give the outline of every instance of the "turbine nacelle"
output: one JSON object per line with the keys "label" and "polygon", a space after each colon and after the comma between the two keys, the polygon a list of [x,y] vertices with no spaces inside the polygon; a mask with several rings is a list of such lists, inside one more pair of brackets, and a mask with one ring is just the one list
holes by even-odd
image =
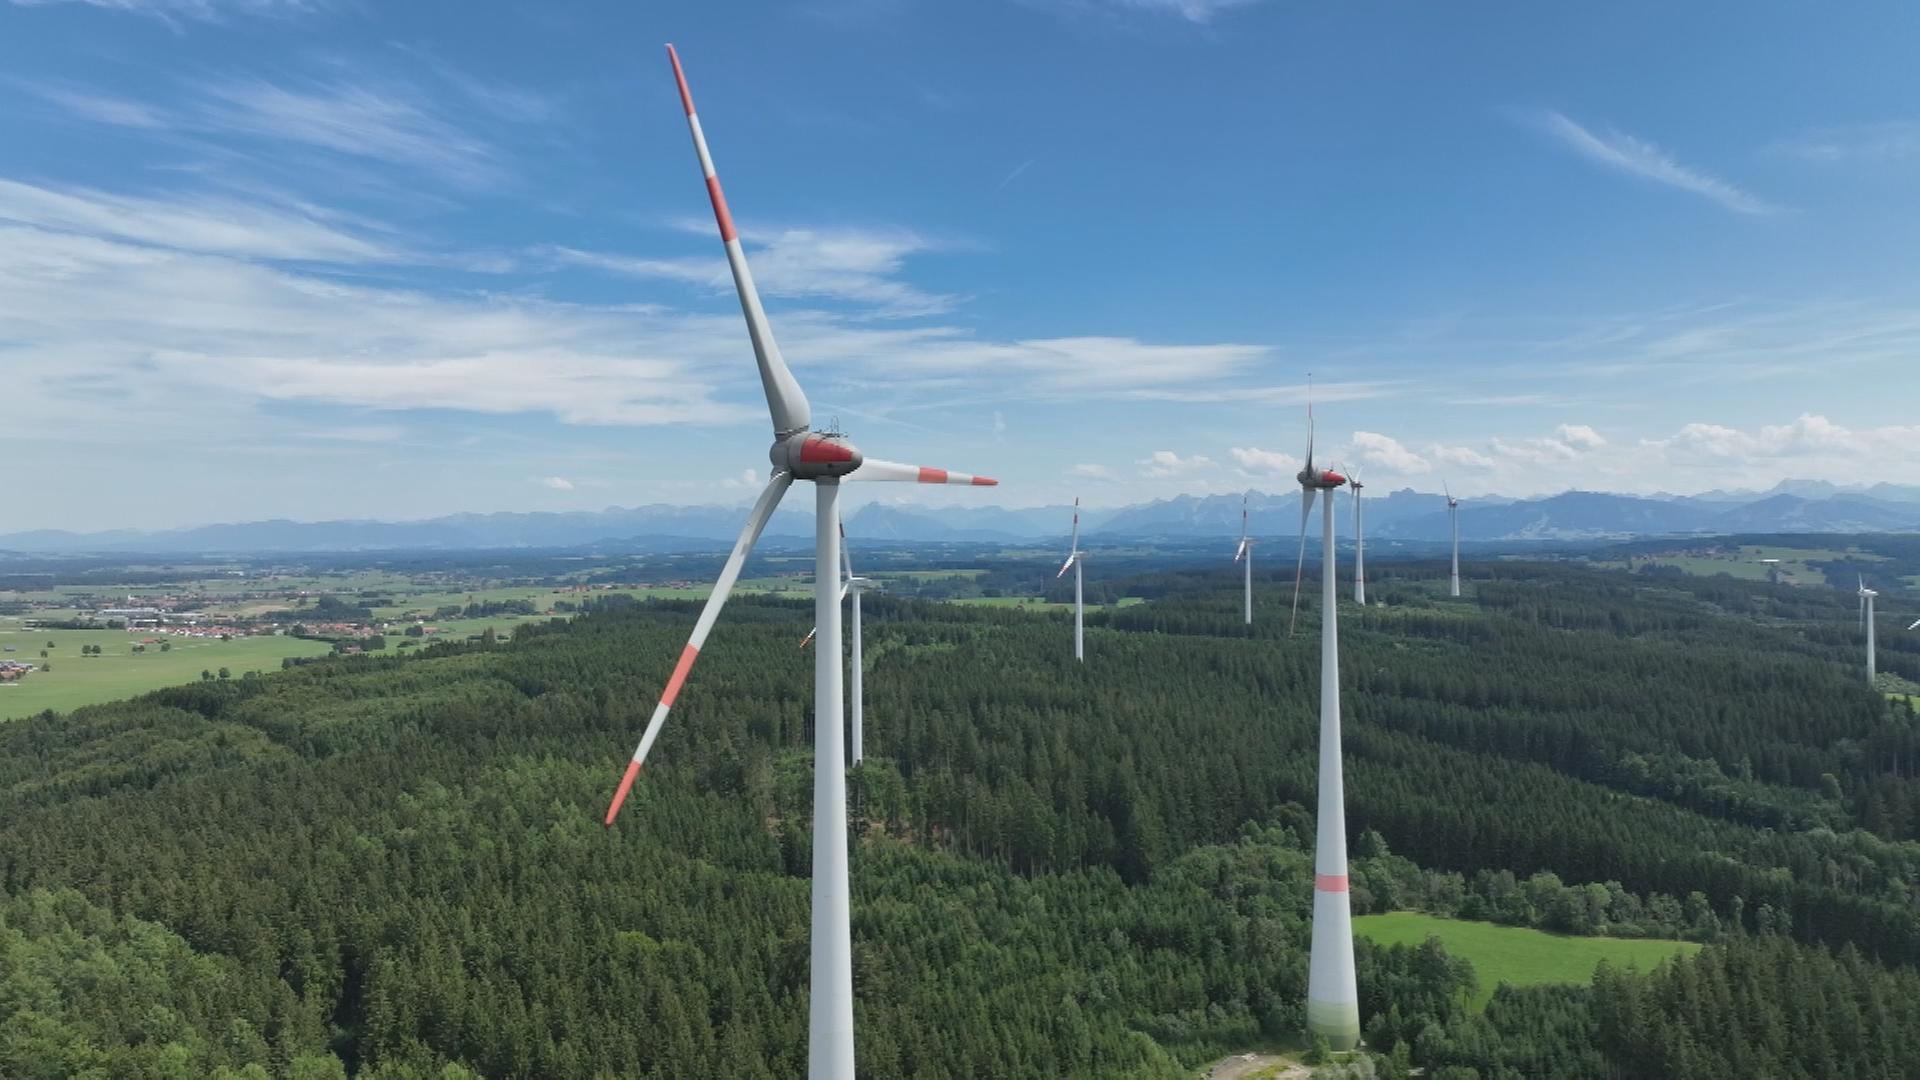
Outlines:
{"label": "turbine nacelle", "polygon": [[769,458],[775,472],[786,471],[796,480],[838,479],[858,470],[865,460],[861,451],[842,435],[835,432],[819,433],[803,430],[777,440],[770,449]]}
{"label": "turbine nacelle", "polygon": [[1330,469],[1309,470],[1305,468],[1295,476],[1303,488],[1311,490],[1331,490],[1348,483],[1347,477]]}

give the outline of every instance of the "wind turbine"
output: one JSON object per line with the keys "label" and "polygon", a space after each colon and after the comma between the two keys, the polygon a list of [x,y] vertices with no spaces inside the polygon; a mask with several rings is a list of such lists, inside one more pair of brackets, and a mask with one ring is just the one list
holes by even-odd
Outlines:
{"label": "wind turbine", "polygon": [[1443,482],[1443,489],[1445,493],[1449,512],[1452,544],[1452,557],[1449,584],[1449,595],[1456,598],[1461,596],[1459,562],[1459,538],[1457,509],[1460,501],[1451,496],[1450,491]]}
{"label": "wind turbine", "polygon": [[751,550],[788,487],[796,480],[813,482],[816,495],[815,609],[820,641],[815,656],[815,734],[811,914],[809,1076],[815,1080],[852,1080],[855,1074],[850,917],[840,652],[838,495],[842,478],[990,486],[994,479],[867,458],[839,432],[812,432],[809,401],[783,360],[750,273],[674,48],[667,47],[685,114],[738,295],[769,408],[774,437],[769,453],[773,471],[720,573],[607,810],[605,821],[611,827]]}
{"label": "wind turbine", "polygon": [[1777,558],[1763,558],[1758,561],[1767,567],[1767,574],[1769,583],[1775,585],[1779,584],[1781,559]]}
{"label": "wind turbine", "polygon": [[[857,767],[863,760],[863,719],[864,705],[863,682],[863,637],[861,615],[861,596],[869,587],[877,587],[879,583],[873,579],[858,577],[853,574],[843,523],[839,528],[842,567],[844,575],[839,594],[840,599],[852,596],[852,612],[850,636],[851,660],[850,665],[851,675],[850,698],[851,713],[850,732],[851,739],[850,764]],[[800,648],[804,650],[819,632],[816,624],[801,641]]]}
{"label": "wind turbine", "polygon": [[1353,508],[1356,560],[1354,592],[1357,605],[1364,607],[1366,603],[1364,564],[1364,551],[1362,505],[1362,492],[1364,485],[1356,475],[1349,475],[1348,481],[1353,497]]}
{"label": "wind turbine", "polygon": [[[1316,470],[1313,464],[1311,411],[1309,406],[1310,435],[1306,463],[1296,477],[1302,487],[1301,561],[1303,565],[1307,526],[1316,494],[1324,492],[1321,651],[1320,743],[1314,902],[1306,1015],[1309,1035],[1325,1038],[1334,1049],[1347,1050],[1357,1046],[1361,1032],[1353,951],[1344,812],[1344,790],[1341,742],[1338,643],[1336,599],[1337,581],[1333,492],[1347,479],[1333,470]],[[1296,616],[1301,578],[1298,565],[1293,603]]]}
{"label": "wind turbine", "polygon": [[1878,592],[1865,587],[1863,577],[1858,577],[1858,594],[1860,601],[1860,619],[1866,633],[1866,645],[1867,677],[1870,685],[1875,681],[1876,671],[1874,608],[1873,602]]}
{"label": "wind turbine", "polygon": [[1076,496],[1069,556],[1056,576],[1056,580],[1065,574],[1067,569],[1072,568],[1075,574],[1074,632],[1074,656],[1077,661],[1083,661],[1083,569],[1084,555],[1078,547],[1079,500]]}
{"label": "wind turbine", "polygon": [[1244,617],[1246,625],[1252,626],[1252,602],[1253,598],[1251,580],[1252,545],[1248,530],[1248,497],[1243,495],[1242,532],[1235,556],[1236,563],[1244,560]]}

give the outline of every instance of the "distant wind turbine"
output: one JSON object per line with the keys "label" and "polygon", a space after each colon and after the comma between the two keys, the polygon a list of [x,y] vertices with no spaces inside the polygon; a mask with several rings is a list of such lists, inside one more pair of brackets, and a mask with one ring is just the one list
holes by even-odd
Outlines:
{"label": "distant wind turbine", "polygon": [[1356,604],[1363,607],[1366,605],[1362,503],[1362,492],[1364,485],[1357,476],[1350,474],[1348,480],[1352,492],[1356,558],[1354,593]]}
{"label": "distant wind turbine", "polygon": [[1866,662],[1867,678],[1870,685],[1874,683],[1876,675],[1874,600],[1878,595],[1876,591],[1866,588],[1862,576],[1858,580],[1858,594],[1860,601],[1860,619],[1866,633]]}
{"label": "distant wind turbine", "polygon": [[1458,500],[1451,496],[1450,491],[1443,482],[1443,490],[1446,494],[1447,505],[1449,511],[1452,547],[1451,566],[1449,585],[1449,596],[1458,598],[1461,594],[1459,560]]}
{"label": "distant wind turbine", "polygon": [[748,557],[783,495],[795,480],[813,482],[816,495],[815,618],[820,630],[815,666],[808,1076],[813,1080],[853,1080],[856,1074],[844,756],[839,595],[839,491],[842,478],[990,486],[993,479],[867,458],[839,432],[813,432],[809,401],[784,361],[763,308],[717,176],[677,54],[668,46],[679,94],[743,313],[769,409],[774,440],[769,451],[773,469],[709,595],[606,812],[605,825],[612,826]]}
{"label": "distant wind turbine", "polygon": [[1079,500],[1076,496],[1075,502],[1069,555],[1056,576],[1056,580],[1070,568],[1075,572],[1074,630],[1074,656],[1077,661],[1083,661],[1083,571],[1084,553],[1078,548]]}
{"label": "distant wind turbine", "polygon": [[[1356,1047],[1361,1035],[1352,934],[1344,811],[1336,593],[1337,581],[1333,491],[1347,481],[1336,471],[1314,469],[1311,409],[1309,405],[1310,434],[1306,463],[1297,475],[1302,491],[1301,548],[1303,564],[1306,531],[1316,494],[1326,492],[1323,517],[1323,547],[1319,759],[1315,880],[1306,1018],[1309,1035],[1325,1038],[1331,1047],[1344,1051]],[[1301,576],[1297,565],[1294,604],[1297,613]]]}
{"label": "distant wind turbine", "polygon": [[[843,522],[839,528],[844,579],[839,595],[842,600],[852,596],[850,638],[851,659],[850,664],[850,765],[858,766],[863,760],[863,723],[864,705],[863,682],[863,643],[861,599],[864,592],[879,585],[877,580],[855,576],[852,570]],[[805,650],[819,632],[815,625],[802,640],[800,647]]]}
{"label": "distant wind turbine", "polygon": [[1251,580],[1252,545],[1248,527],[1248,497],[1243,495],[1242,531],[1235,557],[1236,562],[1244,561],[1244,620],[1246,625],[1252,626],[1253,599]]}

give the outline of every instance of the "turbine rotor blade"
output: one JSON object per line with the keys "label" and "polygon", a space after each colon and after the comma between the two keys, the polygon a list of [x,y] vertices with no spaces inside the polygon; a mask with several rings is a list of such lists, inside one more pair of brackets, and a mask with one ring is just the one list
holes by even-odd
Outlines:
{"label": "turbine rotor blade", "polygon": [[660,730],[719,614],[734,587],[744,563],[793,479],[789,473],[779,472],[772,477],[753,508],[696,622],[693,632],[676,665],[608,809],[604,824],[611,826],[630,790]]}
{"label": "turbine rotor blade", "polygon": [[1079,523],[1079,498],[1075,497],[1069,555],[1056,576],[1056,581],[1067,572],[1081,556],[1077,542]]}
{"label": "turbine rotor blade", "polygon": [[1302,510],[1299,548],[1296,563],[1296,578],[1293,591],[1292,606],[1289,623],[1289,638],[1293,635],[1297,618],[1298,605],[1304,568],[1304,555],[1307,539],[1306,532],[1314,500],[1314,489],[1303,486],[1302,493]]}
{"label": "turbine rotor blade", "polygon": [[[808,647],[818,632],[818,627],[816,626],[809,630],[800,643],[799,648],[803,650]],[[843,583],[839,593],[839,600],[844,601],[847,597],[852,587],[852,579],[850,573],[847,580]]]}
{"label": "turbine rotor blade", "polygon": [[776,435],[784,435],[809,427],[811,416],[808,400],[784,361],[759,297],[710,155],[676,49],[670,44],[667,48],[681,99],[748,330]]}
{"label": "turbine rotor blade", "polygon": [[848,480],[903,482],[960,486],[997,486],[998,481],[989,477],[875,459],[868,456],[855,471],[847,476]]}

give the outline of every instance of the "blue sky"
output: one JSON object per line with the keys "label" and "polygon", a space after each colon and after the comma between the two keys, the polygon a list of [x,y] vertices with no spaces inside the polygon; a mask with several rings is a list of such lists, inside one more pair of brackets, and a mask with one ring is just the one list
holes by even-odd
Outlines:
{"label": "blue sky", "polygon": [[873,455],[1000,476],[996,492],[867,489],[848,498],[1114,504],[1184,492],[1287,488],[1304,445],[1303,386],[1314,373],[1322,452],[1380,484],[1520,495],[1576,486],[1637,491],[1763,487],[1786,475],[1919,482],[1920,180],[1920,7],[1858,4],[1842,20],[1805,4],[1305,4],[1275,0],[838,0],[680,5],[237,0],[0,0],[0,409],[0,461],[34,478],[0,503],[0,528],[162,526],[244,518],[417,517],[464,510],[585,509],[650,502],[744,502],[766,477],[767,421],[661,43],[676,41],[780,341],[815,404]]}

